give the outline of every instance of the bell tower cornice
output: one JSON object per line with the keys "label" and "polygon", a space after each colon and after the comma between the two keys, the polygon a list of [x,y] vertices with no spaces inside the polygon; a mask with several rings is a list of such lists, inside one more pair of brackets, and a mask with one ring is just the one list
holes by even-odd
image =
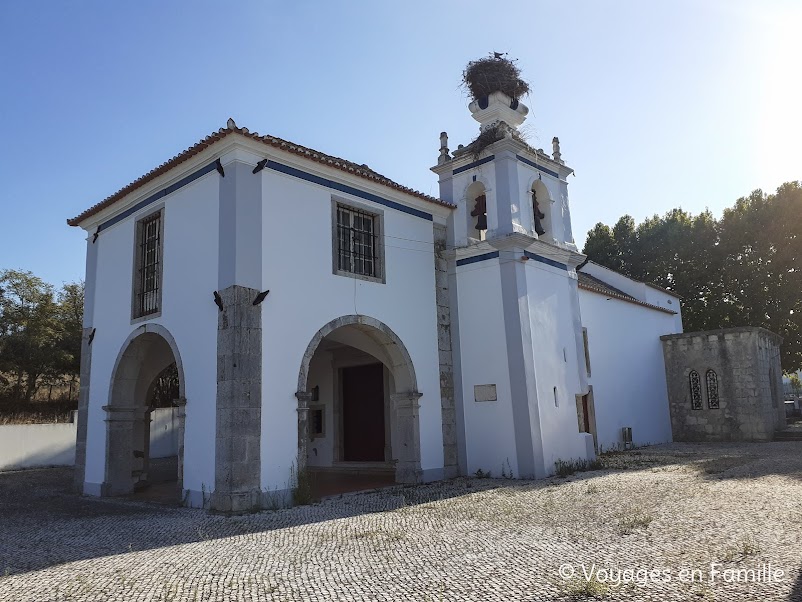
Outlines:
{"label": "bell tower cornice", "polygon": [[519,160],[548,174],[563,180],[575,170],[561,162],[556,161],[543,152],[536,150],[521,140],[511,137],[505,137],[489,145],[478,158],[467,150],[466,146],[454,151],[454,157],[430,168],[435,173],[442,177],[448,177],[488,163],[494,159],[496,155],[505,152],[513,153]]}

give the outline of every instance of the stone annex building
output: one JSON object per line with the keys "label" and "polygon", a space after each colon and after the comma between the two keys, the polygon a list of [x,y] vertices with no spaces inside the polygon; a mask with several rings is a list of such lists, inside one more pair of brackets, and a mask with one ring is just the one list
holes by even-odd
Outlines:
{"label": "stone annex building", "polygon": [[178,477],[185,505],[237,512],[257,508],[294,487],[297,474],[343,475],[374,471],[401,483],[429,481],[482,471],[528,478],[553,474],[557,460],[590,459],[599,450],[623,446],[626,426],[635,444],[667,442],[672,436],[661,336],[683,332],[678,296],[591,263],[575,248],[566,180],[570,174],[555,137],[551,156],[514,136],[529,109],[498,91],[468,106],[481,130],[501,125],[506,134],[477,155],[465,146],[451,153],[445,133],[434,172],[439,178],[439,199],[408,189],[366,167],[236,125],[234,121],[68,222],[87,232],[86,299],[75,483],[86,495],[126,495],[148,480],[149,397],[155,377],[175,362],[180,381]]}

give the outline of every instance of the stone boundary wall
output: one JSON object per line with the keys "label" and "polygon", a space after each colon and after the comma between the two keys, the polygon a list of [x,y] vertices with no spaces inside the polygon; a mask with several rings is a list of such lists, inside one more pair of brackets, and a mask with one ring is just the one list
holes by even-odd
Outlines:
{"label": "stone boundary wall", "polygon": [[[784,407],[781,397],[780,336],[761,328],[744,327],[729,329],[662,336],[673,436],[674,441],[772,441],[775,432],[785,426]],[[695,370],[699,376],[699,399],[702,408],[694,409],[690,374]],[[708,385],[707,373],[711,370],[715,373],[714,384]]]}

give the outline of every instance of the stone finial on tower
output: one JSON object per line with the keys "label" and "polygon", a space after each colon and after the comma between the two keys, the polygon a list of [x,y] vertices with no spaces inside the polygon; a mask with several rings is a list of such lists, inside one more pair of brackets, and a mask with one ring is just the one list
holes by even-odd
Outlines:
{"label": "stone finial on tower", "polygon": [[450,160],[451,158],[449,154],[448,143],[448,136],[446,132],[441,132],[440,137],[440,154],[438,158],[438,165],[446,162]]}
{"label": "stone finial on tower", "polygon": [[229,118],[227,121],[227,128],[230,129],[237,129],[237,126],[233,118]]}
{"label": "stone finial on tower", "polygon": [[553,160],[561,164],[565,164],[564,163],[561,158],[560,146],[560,142],[558,137],[554,137],[552,141],[553,153]]}

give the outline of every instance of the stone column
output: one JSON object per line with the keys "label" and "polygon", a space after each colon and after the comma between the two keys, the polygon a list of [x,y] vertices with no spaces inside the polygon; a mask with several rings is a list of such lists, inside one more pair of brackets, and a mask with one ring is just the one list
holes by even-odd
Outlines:
{"label": "stone column", "polygon": [[227,513],[248,512],[258,507],[261,499],[261,373],[262,351],[261,307],[252,305],[259,290],[233,285],[219,292],[223,307],[218,316],[217,369],[217,400],[215,454],[215,488],[210,501],[211,510]]}
{"label": "stone column", "polygon": [[447,266],[447,261],[443,255],[446,248],[446,228],[435,223],[434,230],[435,252],[435,273],[440,381],[441,412],[444,462],[444,478],[452,478],[458,476],[457,434],[453,360],[451,330],[452,326],[449,298],[449,284]]}
{"label": "stone column", "polygon": [[107,412],[107,454],[106,477],[101,489],[101,496],[107,496],[126,495],[132,493],[134,488],[133,471],[134,462],[133,445],[134,426],[135,422],[142,414],[142,406],[103,406],[103,410]]}
{"label": "stone column", "polygon": [[299,391],[295,393],[298,401],[298,453],[297,464],[298,474],[305,470],[307,462],[307,449],[309,438],[309,427],[308,422],[309,408],[309,404],[312,399],[311,392]]}
{"label": "stone column", "polygon": [[177,475],[178,487],[183,499],[183,477],[184,455],[184,444],[185,426],[186,406],[187,400],[183,397],[173,401],[175,406],[177,437]]}
{"label": "stone column", "polygon": [[420,483],[422,478],[420,455],[419,398],[423,394],[416,392],[392,393],[391,399],[395,412],[398,447],[395,451],[396,459],[396,481],[400,483]]}
{"label": "stone column", "polygon": [[78,493],[83,493],[84,482],[85,478],[86,446],[88,427],[88,410],[91,375],[91,347],[88,341],[94,328],[83,328],[82,335],[80,369],[80,382],[77,418],[77,425],[75,465],[73,481],[74,490]]}
{"label": "stone column", "polygon": [[142,415],[142,450],[143,454],[142,461],[142,472],[139,478],[139,481],[149,481],[150,453],[150,438],[152,415],[149,407],[144,407]]}

